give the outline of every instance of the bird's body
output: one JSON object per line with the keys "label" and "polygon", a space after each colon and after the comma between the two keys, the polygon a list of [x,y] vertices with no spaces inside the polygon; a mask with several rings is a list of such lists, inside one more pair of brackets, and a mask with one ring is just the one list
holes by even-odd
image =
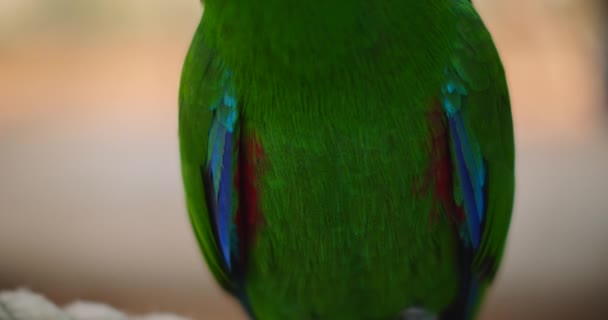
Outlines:
{"label": "bird's body", "polygon": [[210,269],[220,284],[240,300],[252,318],[264,320],[285,319],[395,319],[415,307],[444,319],[471,319],[500,262],[510,218],[513,193],[513,136],[507,89],[500,61],[487,31],[468,1],[450,0],[424,1],[358,1],[330,0],[309,5],[289,0],[270,0],[265,2],[209,0],[185,65],[180,94],[180,136],[184,182],[191,220]]}

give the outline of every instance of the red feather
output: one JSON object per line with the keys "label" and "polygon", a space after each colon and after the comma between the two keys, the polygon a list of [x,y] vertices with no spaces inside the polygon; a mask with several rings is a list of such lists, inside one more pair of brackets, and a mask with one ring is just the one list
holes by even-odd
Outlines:
{"label": "red feather", "polygon": [[248,246],[254,241],[254,237],[258,229],[263,223],[264,219],[260,209],[259,200],[259,194],[261,191],[261,183],[258,182],[259,177],[265,165],[265,158],[263,149],[255,134],[251,134],[249,139],[245,139],[244,143],[240,143],[239,160],[234,182],[236,187],[240,192],[239,204],[235,218],[235,223],[237,227],[237,234],[239,241],[239,251],[242,262],[245,259]]}

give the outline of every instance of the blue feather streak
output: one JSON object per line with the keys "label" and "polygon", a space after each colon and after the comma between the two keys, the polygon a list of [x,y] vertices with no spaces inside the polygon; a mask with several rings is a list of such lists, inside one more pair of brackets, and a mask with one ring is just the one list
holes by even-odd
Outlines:
{"label": "blue feather streak", "polygon": [[474,201],[478,218],[481,222],[483,219],[483,193],[481,189],[483,185],[483,164],[480,162],[478,166],[476,162],[474,151],[468,138],[466,132],[462,118],[459,113],[453,116],[458,119],[455,122],[456,129],[460,138],[462,150],[464,157],[464,161],[471,183],[473,189]]}
{"label": "blue feather streak", "polygon": [[216,213],[216,226],[222,254],[228,268],[231,269],[230,250],[230,232],[232,213],[232,200],[233,176],[232,172],[233,168],[232,133],[226,131],[221,174],[218,199],[218,209]]}
{"label": "blue feather streak", "polygon": [[477,249],[480,242],[480,215],[478,212],[478,205],[476,202],[476,193],[481,193],[480,187],[476,188],[472,183],[471,176],[466,166],[465,157],[466,148],[470,149],[466,136],[461,136],[463,126],[460,114],[455,114],[451,117],[449,117],[449,125],[454,144],[454,148],[456,155],[457,168],[463,193],[466,218],[469,234],[473,249]]}
{"label": "blue feather streak", "polygon": [[212,148],[210,156],[210,166],[212,174],[212,179],[214,194],[216,199],[220,196],[218,195],[222,169],[222,160],[223,156],[224,140],[226,131],[218,122],[214,122],[211,129],[213,147]]}

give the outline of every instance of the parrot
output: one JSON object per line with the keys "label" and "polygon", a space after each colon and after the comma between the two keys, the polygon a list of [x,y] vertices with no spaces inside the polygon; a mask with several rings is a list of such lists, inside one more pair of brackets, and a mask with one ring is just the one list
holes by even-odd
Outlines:
{"label": "parrot", "polygon": [[335,0],[313,1],[289,0],[204,0],[202,13],[184,62],[179,90],[178,133],[185,202],[195,238],[214,281],[239,303],[248,318],[263,320],[310,320],[475,319],[503,258],[513,208],[515,177],[513,121],[505,72],[493,39],[470,0]]}

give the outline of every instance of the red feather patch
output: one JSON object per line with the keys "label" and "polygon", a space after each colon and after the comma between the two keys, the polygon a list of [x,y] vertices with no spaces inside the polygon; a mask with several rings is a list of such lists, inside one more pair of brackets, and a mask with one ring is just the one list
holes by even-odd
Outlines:
{"label": "red feather patch", "polygon": [[261,144],[253,132],[242,144],[239,140],[240,149],[239,154],[239,162],[234,182],[237,189],[240,190],[240,198],[235,220],[239,242],[239,251],[242,262],[246,259],[247,250],[254,240],[257,230],[264,222],[259,203],[259,196],[262,184],[258,182],[266,163],[263,149]]}
{"label": "red feather patch", "polygon": [[[432,135],[430,155],[430,162],[426,173],[424,177],[424,181],[419,184],[418,193],[427,193],[432,186],[434,196],[440,205],[441,204],[446,212],[453,221],[458,224],[464,223],[465,216],[464,209],[456,204],[454,198],[454,190],[453,167],[449,142],[449,130],[445,114],[440,104],[436,102],[433,107],[428,116]],[[436,202],[433,206],[430,216],[433,221],[439,215],[439,207]]]}

